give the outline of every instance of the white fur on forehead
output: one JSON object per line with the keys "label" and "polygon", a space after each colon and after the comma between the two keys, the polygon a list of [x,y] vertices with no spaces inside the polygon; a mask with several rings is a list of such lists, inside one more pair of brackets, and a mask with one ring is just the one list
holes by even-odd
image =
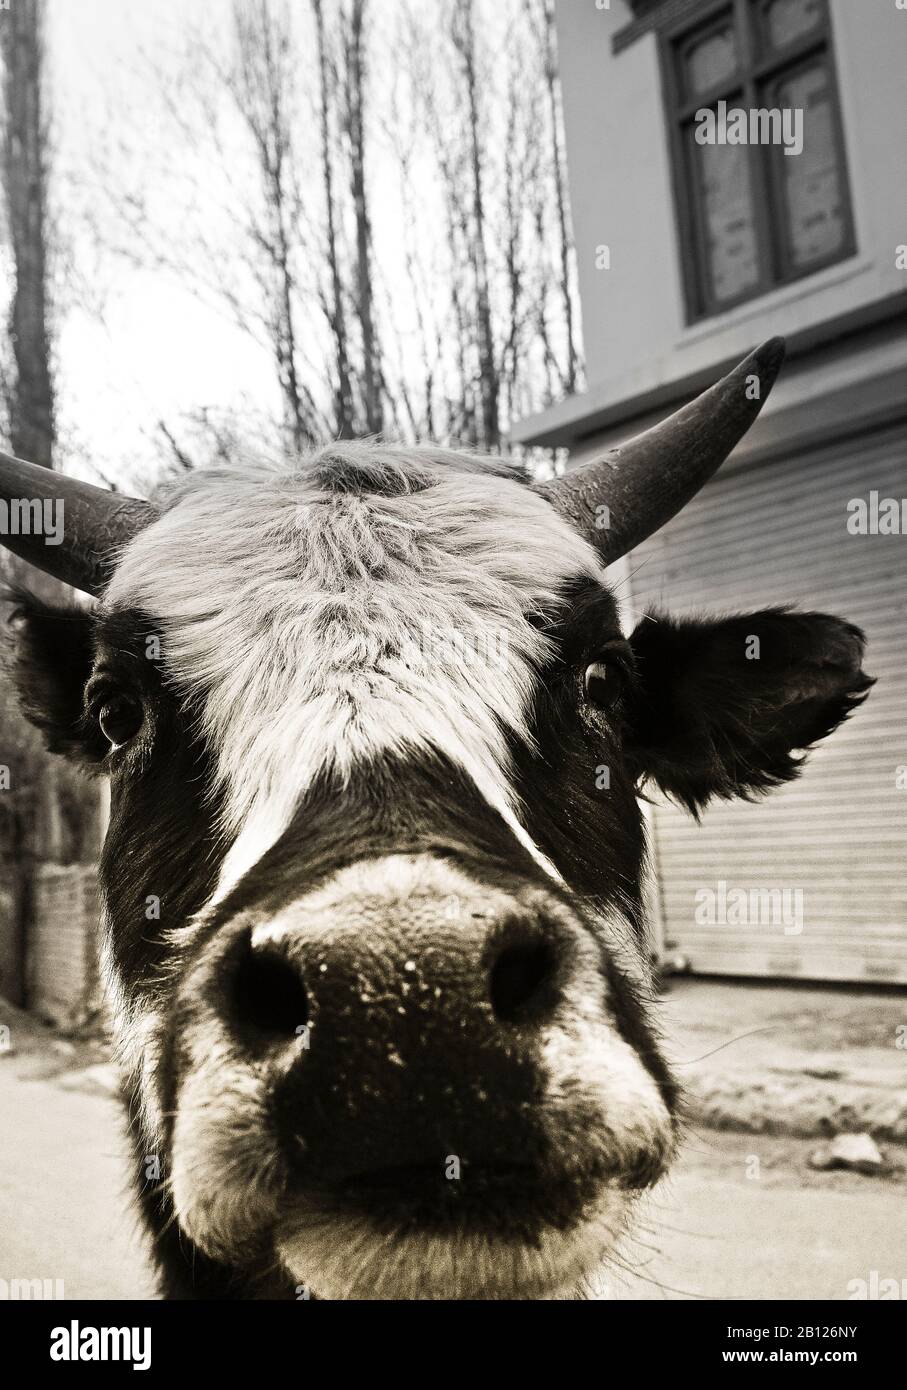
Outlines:
{"label": "white fur on forehead", "polygon": [[388,752],[438,749],[463,767],[490,802],[512,822],[519,812],[509,785],[504,729],[524,739],[534,671],[547,654],[547,641],[528,617],[558,612],[567,579],[602,575],[597,555],[505,461],[439,449],[336,443],[290,465],[256,462],[194,474],[166,499],[163,516],[126,546],[106,596],[108,607],[139,607],[160,625],[165,668],[199,698],[203,730],[217,754],[217,774],[225,792],[227,829],[255,841],[257,855],[282,832],[304,790],[320,770],[331,767],[346,775],[357,762]]}

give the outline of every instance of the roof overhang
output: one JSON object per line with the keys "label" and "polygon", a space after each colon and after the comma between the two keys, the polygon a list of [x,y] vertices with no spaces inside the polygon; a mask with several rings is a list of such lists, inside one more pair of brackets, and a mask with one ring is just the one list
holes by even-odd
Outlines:
{"label": "roof overhang", "polygon": [[[511,431],[511,442],[524,446],[576,449],[593,437],[620,431],[626,424],[657,413],[664,414],[705,389],[732,366],[753,344],[742,337],[727,356],[715,359],[687,374],[670,377],[660,370],[660,362],[652,363],[646,375],[640,373],[637,380],[627,378],[618,386],[612,381],[592,384],[584,394],[569,397],[545,411],[518,422]],[[818,325],[786,334],[788,363],[819,353],[835,353],[846,341],[890,321],[907,318],[907,291],[876,301]]]}

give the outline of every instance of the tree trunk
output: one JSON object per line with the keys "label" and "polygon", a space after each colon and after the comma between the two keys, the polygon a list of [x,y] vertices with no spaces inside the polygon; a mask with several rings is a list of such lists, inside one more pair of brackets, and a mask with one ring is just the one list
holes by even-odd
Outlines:
{"label": "tree trunk", "polygon": [[10,442],[13,454],[44,466],[52,467],[54,438],[54,395],[50,364],[46,229],[47,135],[42,108],[42,0],[16,0],[0,21],[0,44],[3,56],[6,129],[3,148],[6,212],[15,272],[9,323],[9,340],[14,366],[14,380],[6,386]]}
{"label": "tree trunk", "polygon": [[356,306],[362,336],[364,411],[366,431],[371,435],[383,430],[383,387],[380,354],[374,311],[374,300],[371,258],[371,231],[365,173],[365,66],[363,35],[366,0],[352,0],[346,31],[346,87],[351,189],[356,229]]}
{"label": "tree trunk", "polygon": [[[10,450],[18,456],[50,469],[53,464],[55,436],[55,400],[50,356],[47,205],[48,143],[43,104],[43,0],[19,0],[0,16],[0,52],[3,64],[3,100],[5,124],[2,157],[2,194],[13,267],[12,290],[7,330],[8,369],[3,382]],[[27,947],[31,926],[34,875],[39,860],[60,858],[63,832],[56,764],[38,748],[34,732],[26,726],[13,698],[0,703],[3,716],[0,743],[16,755],[0,762],[15,762],[14,782],[7,791],[9,813],[4,819],[9,843],[5,847],[15,866],[15,959],[7,963],[7,984],[14,1003],[27,1004]],[[8,576],[48,600],[59,601],[66,591],[62,586],[23,563],[6,556],[4,567]]]}
{"label": "tree trunk", "polygon": [[286,430],[291,449],[297,453],[313,442],[310,402],[298,373],[297,288],[294,267],[295,233],[299,213],[294,149],[289,106],[295,58],[286,11],[273,12],[264,0],[254,9],[236,0],[233,11],[238,60],[233,92],[238,109],[253,139],[262,189],[262,224],[258,231],[259,246],[264,252],[270,338],[283,404]]}
{"label": "tree trunk", "polygon": [[499,378],[495,352],[489,284],[483,162],[483,144],[479,106],[473,0],[457,0],[453,18],[453,41],[461,60],[466,98],[471,187],[472,227],[472,257],[475,288],[477,341],[479,364],[479,384],[482,412],[483,447],[490,450],[499,450],[501,441],[499,410]]}
{"label": "tree trunk", "polygon": [[563,375],[563,386],[569,394],[575,393],[577,385],[578,357],[575,340],[574,311],[571,278],[572,241],[567,203],[565,159],[561,137],[561,113],[554,9],[553,0],[541,0],[542,20],[543,66],[548,97],[552,147],[552,167],[558,223],[560,262],[560,289],[563,308],[567,358],[566,370]]}
{"label": "tree trunk", "polygon": [[330,294],[327,306],[327,316],[334,342],[337,374],[335,397],[335,427],[338,438],[351,438],[354,433],[354,403],[350,369],[346,310],[343,292],[335,201],[331,123],[331,93],[330,72],[322,0],[312,0],[316,26],[319,78],[320,130],[321,159],[325,201],[327,267],[330,279]]}

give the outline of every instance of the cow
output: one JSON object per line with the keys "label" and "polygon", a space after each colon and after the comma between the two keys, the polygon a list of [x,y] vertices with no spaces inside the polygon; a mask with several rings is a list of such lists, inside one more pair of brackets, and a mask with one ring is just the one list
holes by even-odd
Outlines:
{"label": "cow", "polygon": [[783,340],[772,339],[668,420],[558,479],[538,484],[510,460],[437,447],[341,441],[284,461],[247,458],[201,470],[144,502],[2,456],[0,497],[62,501],[65,519],[58,545],[21,533],[3,538],[13,551],[94,599],[59,607],[18,590],[10,623],[11,669],[24,711],[54,751],[109,779],[112,810],[101,858],[103,963],[139,1195],[164,1298],[538,1299],[577,1295],[622,1237],[643,1195],[670,1167],[683,1129],[683,1098],[659,1042],[642,886],[646,849],[640,798],[656,787],[696,815],[713,798],[754,797],[797,776],[804,754],[867,697],[862,631],[837,617],[779,608],[678,620],[652,612],[625,634],[606,568],[672,517],[713,474],[757,416],[783,361]]}

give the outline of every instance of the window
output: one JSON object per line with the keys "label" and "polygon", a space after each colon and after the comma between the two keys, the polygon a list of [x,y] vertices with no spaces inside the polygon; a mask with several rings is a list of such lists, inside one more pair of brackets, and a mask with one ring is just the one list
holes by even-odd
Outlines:
{"label": "window", "polygon": [[[662,30],[661,43],[688,314],[691,320],[712,315],[848,257],[855,248],[826,0],[726,0],[700,9],[696,25]],[[798,127],[802,135],[802,150],[787,155],[784,144],[796,149]],[[715,113],[708,140],[706,112]]]}

